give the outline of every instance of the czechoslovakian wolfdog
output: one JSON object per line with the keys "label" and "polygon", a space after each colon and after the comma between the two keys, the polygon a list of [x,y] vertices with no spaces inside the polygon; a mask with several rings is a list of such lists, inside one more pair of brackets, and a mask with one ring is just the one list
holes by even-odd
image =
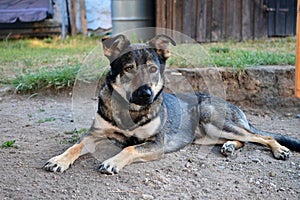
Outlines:
{"label": "czechoslovakian wolfdog", "polygon": [[270,148],[275,158],[285,160],[290,156],[289,148],[300,152],[300,141],[293,138],[272,133],[261,131],[255,128],[248,122],[244,113],[238,108],[222,99],[204,93],[186,94],[170,94],[164,92],[164,75],[166,60],[171,56],[170,45],[177,45],[168,35],[158,35],[148,42],[143,44],[133,44],[122,34],[103,41],[104,54],[110,61],[110,70],[106,76],[106,81],[100,90],[97,114],[90,129],[78,142],[61,154],[50,159],[42,168],[54,172],[62,172],[69,168],[79,156],[95,151],[98,143],[105,138],[110,140],[122,149],[119,153],[101,163],[98,168],[100,172],[110,174],[118,173],[123,167],[131,163],[136,162],[155,160],[159,159],[163,154],[176,151],[191,143],[206,145],[222,144],[221,153],[227,156],[232,154],[234,150],[242,147],[245,142],[259,143]]}

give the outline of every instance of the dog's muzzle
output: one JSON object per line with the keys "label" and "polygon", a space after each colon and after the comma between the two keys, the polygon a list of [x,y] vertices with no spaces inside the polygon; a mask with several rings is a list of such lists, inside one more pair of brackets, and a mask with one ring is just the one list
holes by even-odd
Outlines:
{"label": "dog's muzzle", "polygon": [[153,103],[154,95],[152,89],[147,85],[143,85],[133,92],[132,97],[131,95],[130,103],[132,103],[143,106],[148,105],[152,103]]}

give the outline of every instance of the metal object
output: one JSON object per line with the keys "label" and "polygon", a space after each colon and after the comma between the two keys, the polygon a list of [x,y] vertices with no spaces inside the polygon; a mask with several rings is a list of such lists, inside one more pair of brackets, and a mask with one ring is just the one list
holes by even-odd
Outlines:
{"label": "metal object", "polygon": [[144,0],[112,0],[112,24],[113,28],[112,33],[114,35],[131,29],[145,27],[152,27],[155,25],[154,22],[154,17],[155,13],[154,6],[154,1]]}

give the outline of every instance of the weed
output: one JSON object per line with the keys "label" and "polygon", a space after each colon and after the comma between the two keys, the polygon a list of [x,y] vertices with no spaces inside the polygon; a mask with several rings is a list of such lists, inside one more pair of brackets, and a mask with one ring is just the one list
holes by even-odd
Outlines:
{"label": "weed", "polygon": [[82,135],[82,134],[86,132],[88,130],[85,128],[83,128],[78,130],[76,129],[75,129],[69,132],[65,132],[65,134],[72,134],[71,138],[67,139],[62,141],[62,143],[73,143],[77,142]]}
{"label": "weed", "polygon": [[230,49],[231,48],[225,47],[211,47],[210,50],[211,53],[229,53]]}
{"label": "weed", "polygon": [[41,119],[36,122],[40,124],[42,123],[55,121],[56,119],[53,117],[49,117],[51,118]]}
{"label": "weed", "polygon": [[7,141],[3,143],[2,142],[1,148],[18,148],[16,147],[18,146],[14,145],[16,141],[14,140],[9,140],[11,141]]}

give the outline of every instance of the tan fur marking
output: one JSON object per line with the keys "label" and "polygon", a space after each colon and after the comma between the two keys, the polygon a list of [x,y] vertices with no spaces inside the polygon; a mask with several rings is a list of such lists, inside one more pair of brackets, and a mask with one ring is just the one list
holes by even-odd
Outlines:
{"label": "tan fur marking", "polygon": [[232,144],[233,144],[235,148],[235,149],[239,149],[243,147],[244,145],[244,143],[239,141],[233,140],[235,141],[228,141],[225,143]]}
{"label": "tan fur marking", "polygon": [[81,151],[83,147],[83,144],[81,143],[77,144],[74,145],[74,146],[67,150],[68,153],[71,158],[73,158],[79,156]]}
{"label": "tan fur marking", "polygon": [[134,146],[128,146],[130,147],[126,147],[123,151],[129,154],[138,154],[139,153],[135,148]]}

